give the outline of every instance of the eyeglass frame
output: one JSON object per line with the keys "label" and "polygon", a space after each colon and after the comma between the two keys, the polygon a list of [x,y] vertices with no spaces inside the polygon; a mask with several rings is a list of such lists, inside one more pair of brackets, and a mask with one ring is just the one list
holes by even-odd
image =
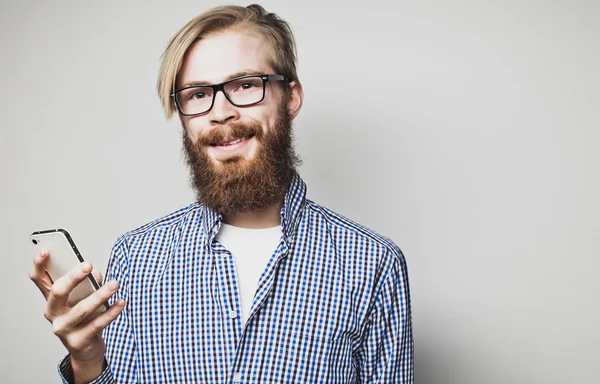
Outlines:
{"label": "eyeglass frame", "polygon": [[[218,91],[221,91],[227,100],[233,105],[237,107],[246,107],[255,105],[263,101],[266,93],[266,84],[270,81],[291,81],[286,77],[279,74],[254,74],[250,75],[247,75],[234,78],[218,84],[194,85],[187,86],[176,90],[170,95],[173,99],[181,115],[186,116],[196,116],[208,113],[213,107]],[[260,77],[262,81],[263,91],[261,99],[254,103],[239,105],[233,102],[223,88],[226,84],[246,78],[251,78],[253,77]],[[180,92],[192,88],[213,88],[213,95],[210,107],[205,111],[200,113],[188,114],[184,113],[176,95]]]}

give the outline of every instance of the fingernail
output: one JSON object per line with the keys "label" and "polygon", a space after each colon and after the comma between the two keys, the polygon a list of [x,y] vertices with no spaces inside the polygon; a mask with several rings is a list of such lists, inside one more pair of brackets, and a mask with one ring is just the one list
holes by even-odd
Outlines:
{"label": "fingernail", "polygon": [[117,281],[113,280],[112,280],[107,283],[107,287],[112,291],[116,290],[118,286],[118,285]]}
{"label": "fingernail", "polygon": [[47,250],[45,249],[41,249],[39,253],[40,257],[41,258],[45,258],[48,254]]}
{"label": "fingernail", "polygon": [[83,272],[89,272],[91,269],[91,265],[87,262],[83,262],[80,267]]}

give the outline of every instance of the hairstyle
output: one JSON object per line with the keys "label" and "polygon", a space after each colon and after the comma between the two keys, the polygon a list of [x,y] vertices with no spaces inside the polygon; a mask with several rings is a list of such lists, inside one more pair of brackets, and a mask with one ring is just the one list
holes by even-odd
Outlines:
{"label": "hairstyle", "polygon": [[277,73],[283,75],[290,81],[295,81],[299,84],[296,67],[296,47],[293,33],[287,22],[274,13],[268,13],[261,5],[253,4],[246,7],[236,6],[223,6],[214,8],[201,14],[187,23],[170,41],[162,56],[162,60],[157,83],[157,90],[167,118],[171,118],[177,108],[171,95],[174,90],[176,80],[187,52],[194,43],[211,33],[224,31],[230,29],[256,32],[270,43],[273,51],[269,63]]}

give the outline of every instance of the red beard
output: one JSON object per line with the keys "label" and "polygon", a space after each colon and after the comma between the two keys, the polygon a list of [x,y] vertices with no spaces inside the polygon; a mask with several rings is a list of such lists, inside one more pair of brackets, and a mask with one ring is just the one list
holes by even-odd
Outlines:
{"label": "red beard", "polygon": [[[190,168],[191,185],[196,192],[197,200],[220,214],[226,215],[261,209],[281,200],[287,191],[298,166],[301,162],[293,147],[292,123],[284,103],[279,109],[275,123],[266,133],[259,124],[245,124],[237,122],[213,129],[207,134],[198,138],[194,144],[183,128],[183,139],[186,161]],[[229,138],[242,138],[253,136],[257,143],[257,149],[253,158],[233,157],[216,166],[208,155],[206,147]]]}

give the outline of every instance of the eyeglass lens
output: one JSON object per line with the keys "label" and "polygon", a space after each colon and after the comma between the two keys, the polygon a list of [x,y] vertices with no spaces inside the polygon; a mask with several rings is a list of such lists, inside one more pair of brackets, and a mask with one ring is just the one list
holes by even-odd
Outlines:
{"label": "eyeglass lens", "polygon": [[[261,77],[247,77],[249,78],[236,79],[224,84],[224,91],[227,95],[230,101],[237,106],[243,106],[257,103],[264,97],[264,83]],[[198,86],[182,90],[177,93],[177,101],[181,109],[184,114],[199,114],[208,111],[213,103],[214,91],[212,87]]]}

